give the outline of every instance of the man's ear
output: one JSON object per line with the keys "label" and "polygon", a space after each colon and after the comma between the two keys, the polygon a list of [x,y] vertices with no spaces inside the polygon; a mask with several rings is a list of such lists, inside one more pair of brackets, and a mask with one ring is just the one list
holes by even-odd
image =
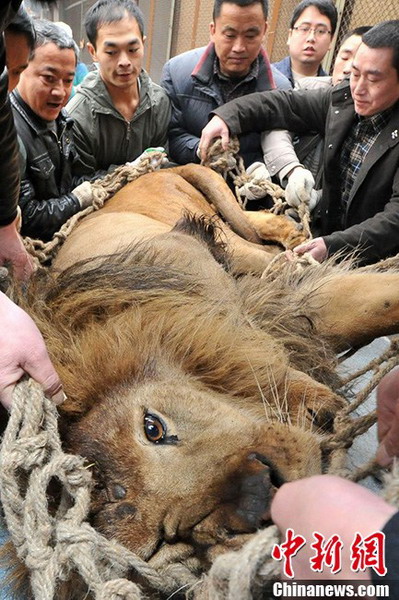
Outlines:
{"label": "man's ear", "polygon": [[268,27],[268,22],[269,21],[265,20],[265,26],[264,24],[265,29],[264,30],[263,39],[264,39],[267,33]]}
{"label": "man's ear", "polygon": [[215,33],[215,23],[212,21],[209,25],[210,36],[211,40]]}
{"label": "man's ear", "polygon": [[92,43],[90,42],[88,42],[87,45],[88,52],[89,52],[94,62],[95,61],[96,63],[97,59],[96,50]]}

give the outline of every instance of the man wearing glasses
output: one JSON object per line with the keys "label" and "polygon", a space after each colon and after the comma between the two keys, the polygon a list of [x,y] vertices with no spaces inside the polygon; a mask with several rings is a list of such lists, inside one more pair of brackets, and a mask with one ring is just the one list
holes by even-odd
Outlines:
{"label": "man wearing glasses", "polygon": [[321,63],[330,47],[337,26],[337,9],[331,0],[302,0],[294,10],[291,20],[287,44],[289,48],[289,55],[273,65],[290,80],[293,86],[300,78],[311,76],[325,76],[326,74],[322,68]]}

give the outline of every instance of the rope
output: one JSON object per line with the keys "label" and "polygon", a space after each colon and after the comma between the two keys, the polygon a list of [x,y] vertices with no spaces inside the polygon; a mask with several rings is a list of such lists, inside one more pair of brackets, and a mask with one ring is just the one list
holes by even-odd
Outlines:
{"label": "rope", "polygon": [[[53,403],[44,396],[39,386],[31,380],[20,382],[15,389],[10,419],[2,442],[0,456],[0,495],[8,529],[19,558],[24,562],[29,570],[33,597],[39,600],[51,600],[57,597],[57,587],[60,582],[68,580],[73,573],[77,573],[97,600],[138,600],[143,598],[140,588],[125,577],[132,569],[137,577],[143,578],[152,588],[170,594],[187,582],[187,572],[183,570],[159,573],[134,554],[115,542],[107,540],[97,532],[86,522],[90,502],[91,476],[82,457],[67,454],[62,451],[57,425],[57,412]],[[49,507],[47,493],[50,482],[56,479],[62,487],[61,501],[55,512]],[[190,585],[195,579],[191,576]]]}
{"label": "rope", "polygon": [[271,526],[266,529],[258,532],[239,551],[226,553],[218,557],[213,564],[208,574],[204,579],[200,587],[196,587],[194,595],[195,600],[215,599],[220,600],[251,600],[255,597],[259,597],[259,592],[264,592],[268,582],[278,577],[280,568],[279,564],[271,559],[271,554],[274,544],[279,542],[278,530],[275,526]]}
{"label": "rope", "polygon": [[54,234],[53,239],[46,243],[40,240],[34,239],[27,237],[23,238],[24,243],[27,250],[36,260],[40,264],[48,264],[55,256],[59,249],[70,234],[83,218],[102,207],[104,203],[117,193],[120,189],[128,183],[147,173],[154,171],[160,166],[165,156],[165,152],[154,150],[141,156],[138,164],[125,164],[118,167],[113,171],[102,178],[97,179],[91,183],[93,195],[93,201],[92,205],[74,215],[64,223],[60,230]]}
{"label": "rope", "polygon": [[[144,596],[139,586],[126,577],[132,573],[150,588],[172,596],[184,589],[189,589],[189,596],[196,600],[250,600],[278,576],[279,565],[270,558],[273,545],[277,542],[277,529],[271,526],[257,533],[238,551],[222,554],[214,562],[208,573],[201,579],[181,562],[172,563],[162,570],[157,570],[116,542],[107,540],[87,523],[92,482],[90,473],[81,457],[63,453],[57,427],[57,410],[51,401],[44,397],[40,387],[35,382],[25,380],[16,385],[10,419],[0,448],[0,495],[9,532],[18,555],[30,571],[33,597],[39,600],[52,600],[57,597],[57,589],[60,583],[78,575],[96,600],[141,600]],[[381,468],[372,460],[350,472],[346,465],[347,451],[357,437],[366,432],[376,421],[376,411],[353,419],[353,410],[359,407],[378,384],[383,375],[399,363],[399,335],[391,340],[390,349],[345,380],[345,387],[370,370],[374,374],[370,382],[356,395],[351,403],[336,415],[333,433],[322,440],[321,447],[329,463],[328,471],[356,481],[381,472]],[[49,507],[47,493],[50,482],[56,478],[62,488],[61,499],[56,510]],[[387,485],[388,493],[399,504],[399,478],[392,477]]]}
{"label": "rope", "polygon": [[[230,138],[227,148],[223,150],[221,138],[217,138],[210,147],[207,154],[207,158],[201,163],[223,175],[225,181],[229,175],[233,182],[235,189],[235,194],[238,202],[242,208],[246,208],[248,202],[247,198],[243,198],[239,191],[241,187],[252,180],[252,176],[247,174],[245,169],[243,160],[239,154],[239,142],[236,136]],[[310,217],[309,204],[302,201],[298,208],[291,207],[285,200],[285,191],[278,185],[267,179],[263,179],[255,184],[264,191],[264,196],[269,196],[273,202],[273,207],[268,211],[274,214],[284,214],[288,211],[296,213],[297,218],[302,226],[304,234],[308,239],[312,239],[312,235],[310,229]]]}
{"label": "rope", "polygon": [[[58,432],[56,407],[44,395],[36,383],[25,380],[16,385],[10,419],[0,448],[0,495],[8,529],[19,558],[29,569],[33,597],[39,600],[52,600],[57,597],[59,586],[77,575],[96,600],[140,600],[145,597],[139,586],[128,578],[131,573],[147,587],[172,597],[184,590],[195,600],[247,600],[264,595],[266,587],[279,575],[279,564],[271,559],[271,551],[278,538],[277,528],[271,526],[255,534],[239,551],[222,554],[215,560],[208,573],[201,580],[184,564],[177,562],[162,570],[157,570],[116,542],[107,540],[87,523],[92,478],[83,458],[63,453]],[[371,380],[355,397],[351,403],[336,415],[333,433],[322,440],[321,448],[328,462],[328,471],[356,481],[382,471],[373,459],[350,472],[346,465],[347,451],[357,437],[365,433],[376,421],[376,411],[354,419],[353,411],[361,406],[384,375],[399,363],[399,336],[391,340],[390,348],[377,359],[344,380],[343,395],[347,386],[369,371],[373,373]],[[156,161],[162,161],[163,153],[159,152],[144,158],[139,165],[118,167],[114,172],[92,184],[95,199],[92,206],[72,217],[48,244],[26,238],[26,244],[42,264],[49,261],[69,234],[84,216],[98,209],[125,184],[156,168]],[[238,150],[238,142],[233,140],[228,150],[221,152],[220,141],[213,144],[209,166],[225,175],[232,172],[236,189],[241,184],[244,173],[242,158],[230,159]],[[393,474],[386,480],[387,500],[399,505],[399,472],[396,464]],[[61,489],[61,498],[56,508],[48,506],[48,487],[53,480],[57,480]],[[274,198],[276,212],[284,210],[284,192],[267,187],[267,193]],[[269,277],[273,270],[280,270],[279,256],[262,276]],[[305,256],[295,267],[303,268],[312,262]],[[305,222],[309,214],[300,211]]]}

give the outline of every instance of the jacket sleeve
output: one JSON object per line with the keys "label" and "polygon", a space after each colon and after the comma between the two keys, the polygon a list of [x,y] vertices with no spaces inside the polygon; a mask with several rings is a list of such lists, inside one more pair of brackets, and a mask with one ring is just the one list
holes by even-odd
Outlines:
{"label": "jacket sleeve", "polygon": [[68,219],[80,210],[80,205],[78,200],[73,193],[66,194],[58,198],[53,198],[42,200],[36,198],[35,191],[31,182],[27,177],[26,172],[22,178],[19,201],[22,215],[22,220],[21,235],[41,239],[45,241],[49,240],[61,227]]}
{"label": "jacket sleeve", "polygon": [[186,164],[192,162],[199,163],[200,161],[196,153],[199,143],[200,138],[189,133],[185,126],[185,119],[191,117],[185,114],[183,107],[182,107],[174,84],[169,62],[164,65],[161,82],[161,85],[165,90],[171,102],[171,115],[168,138],[169,140],[169,151],[171,159],[180,164]]}
{"label": "jacket sleeve", "polygon": [[385,536],[385,564],[387,571],[386,575],[382,576],[377,574],[375,570],[371,568],[371,578],[374,585],[379,586],[389,584],[389,598],[399,598],[399,578],[397,566],[399,561],[399,512],[396,512],[385,525],[382,530]]}
{"label": "jacket sleeve", "polygon": [[392,191],[392,195],[388,200],[383,210],[371,217],[342,231],[336,231],[329,235],[323,237],[330,255],[339,252],[345,254],[355,251],[355,256],[359,256],[359,264],[368,264],[398,253],[399,249],[399,167],[395,175]]}
{"label": "jacket sleeve", "polygon": [[[19,192],[19,159],[17,138],[10,104],[7,89],[7,77],[0,77],[0,84],[0,179],[1,183],[0,190],[0,226],[4,226],[9,224],[16,218]],[[0,37],[0,65],[4,55],[4,48]]]}
{"label": "jacket sleeve", "polygon": [[261,133],[261,143],[264,156],[264,160],[269,173],[273,176],[278,175],[281,182],[290,170],[297,166],[301,166],[294,149],[291,134],[286,130],[272,130]]}
{"label": "jacket sleeve", "polygon": [[308,133],[312,131],[324,135],[327,115],[330,103],[332,88],[310,90],[275,90],[264,92],[258,92],[235,99],[217,108],[211,113],[219,116],[226,122],[232,135],[236,135],[252,131],[259,132],[271,129],[287,129],[299,134]]}

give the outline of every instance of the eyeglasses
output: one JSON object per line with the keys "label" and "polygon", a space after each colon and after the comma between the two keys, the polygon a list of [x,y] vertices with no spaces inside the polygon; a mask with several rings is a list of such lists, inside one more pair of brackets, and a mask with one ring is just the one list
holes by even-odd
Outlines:
{"label": "eyeglasses", "polygon": [[295,26],[291,28],[296,31],[299,35],[308,35],[312,30],[314,33],[315,37],[322,37],[326,35],[331,33],[331,31],[326,28],[321,26],[317,27],[311,27],[307,25],[302,25],[298,26]]}

